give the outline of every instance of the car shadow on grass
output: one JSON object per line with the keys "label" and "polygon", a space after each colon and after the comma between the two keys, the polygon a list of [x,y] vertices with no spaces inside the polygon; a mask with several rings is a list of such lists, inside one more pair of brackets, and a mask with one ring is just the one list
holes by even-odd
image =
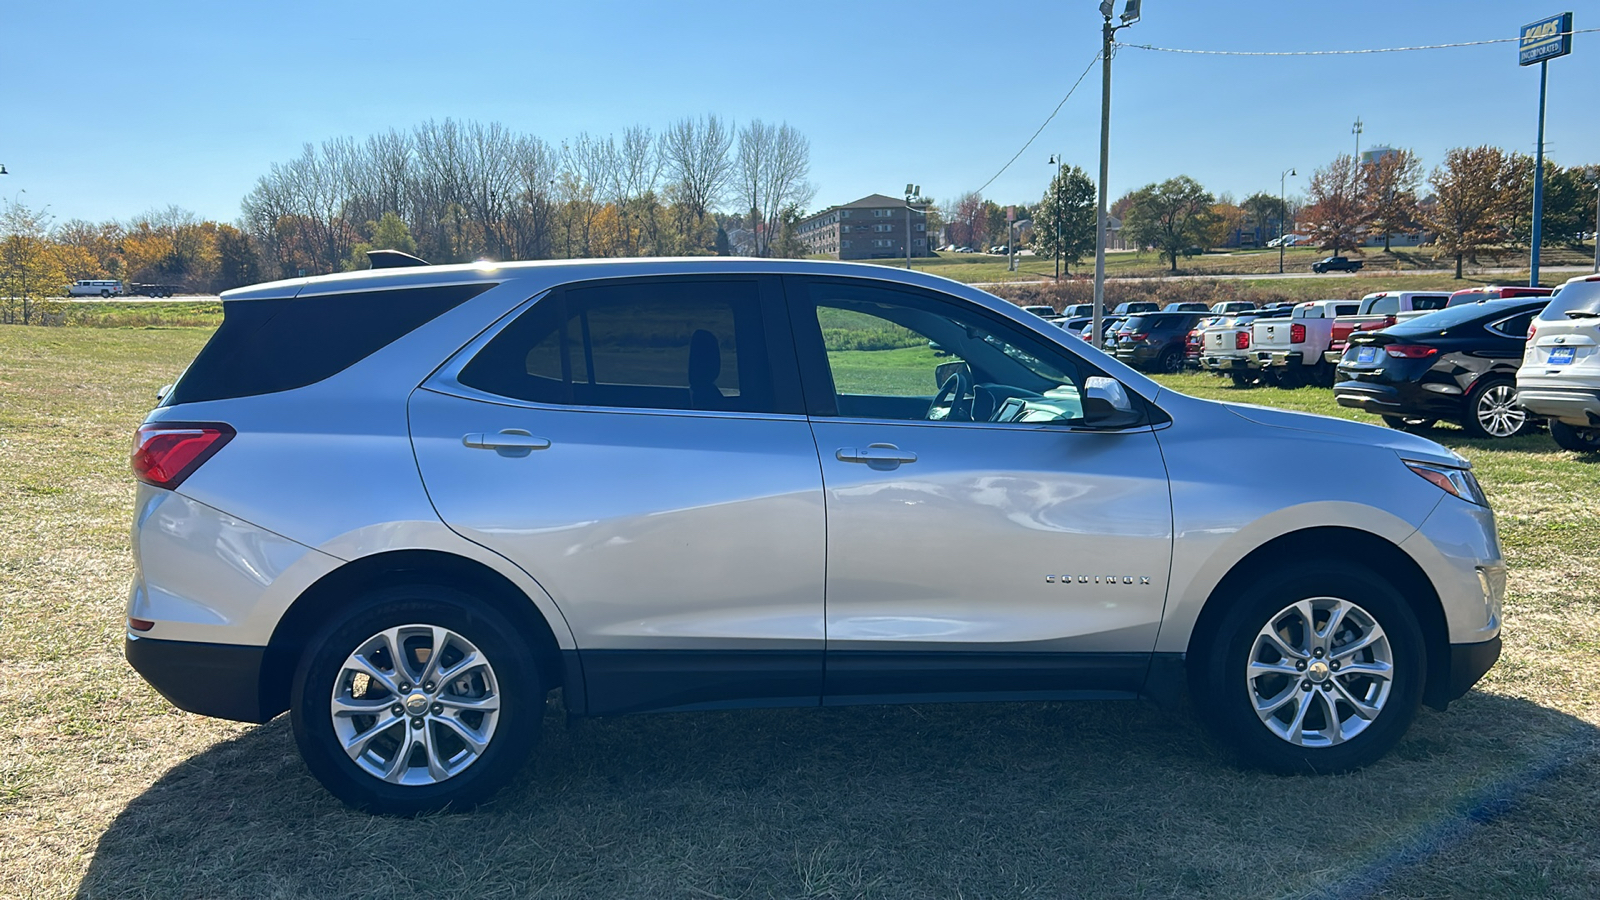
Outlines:
{"label": "car shadow on grass", "polygon": [[[1371,896],[1398,873],[1412,879],[1434,851],[1459,844],[1598,745],[1592,726],[1525,700],[1474,692],[1443,714],[1426,710],[1394,753],[1365,771],[1344,776],[1278,777],[1240,768],[1203,733],[1188,712],[1141,703],[1063,703],[871,707],[672,714],[567,722],[554,705],[534,761],[496,800],[474,812],[405,820],[369,816],[346,809],[320,788],[299,760],[285,716],[173,767],[121,812],[101,838],[80,888],[79,897],[590,897]],[[1600,814],[1591,796],[1579,824],[1584,835],[1600,834]],[[1546,878],[1560,860],[1523,859]],[[1513,866],[1499,857],[1483,866]]]}

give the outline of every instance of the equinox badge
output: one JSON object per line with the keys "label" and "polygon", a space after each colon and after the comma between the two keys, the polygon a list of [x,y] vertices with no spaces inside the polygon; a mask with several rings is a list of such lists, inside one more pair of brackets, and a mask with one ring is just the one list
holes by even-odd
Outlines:
{"label": "equinox badge", "polygon": [[1116,575],[1075,575],[1063,574],[1061,575],[1046,575],[1046,583],[1052,583],[1069,584],[1075,582],[1081,584],[1100,584],[1151,585],[1150,576]]}

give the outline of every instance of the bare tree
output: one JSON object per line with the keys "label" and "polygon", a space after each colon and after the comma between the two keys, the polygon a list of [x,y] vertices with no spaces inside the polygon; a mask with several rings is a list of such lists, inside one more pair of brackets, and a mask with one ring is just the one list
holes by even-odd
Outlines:
{"label": "bare tree", "polygon": [[736,170],[741,203],[756,213],[755,233],[756,255],[766,256],[779,227],[781,213],[785,207],[805,208],[814,195],[815,189],[807,180],[809,173],[809,141],[797,130],[786,123],[774,126],[757,119],[739,131]]}
{"label": "bare tree", "polygon": [[734,172],[734,162],[730,155],[734,140],[734,130],[713,113],[699,120],[685,117],[676,122],[662,135],[660,148],[667,179],[676,186],[682,201],[698,222],[716,205],[727,188]]}

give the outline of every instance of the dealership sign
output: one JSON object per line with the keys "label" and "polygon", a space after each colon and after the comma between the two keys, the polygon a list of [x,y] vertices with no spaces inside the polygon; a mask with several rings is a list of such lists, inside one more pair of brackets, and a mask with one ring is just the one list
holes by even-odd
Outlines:
{"label": "dealership sign", "polygon": [[1519,34],[1519,65],[1526,66],[1569,54],[1572,46],[1573,16],[1571,11],[1523,26]]}

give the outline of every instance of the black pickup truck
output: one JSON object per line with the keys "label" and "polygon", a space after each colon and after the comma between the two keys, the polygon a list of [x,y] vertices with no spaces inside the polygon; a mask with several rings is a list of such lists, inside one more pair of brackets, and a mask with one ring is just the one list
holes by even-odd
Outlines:
{"label": "black pickup truck", "polygon": [[1332,256],[1311,264],[1312,271],[1319,274],[1331,271],[1357,272],[1363,267],[1363,261],[1350,259],[1342,256]]}

